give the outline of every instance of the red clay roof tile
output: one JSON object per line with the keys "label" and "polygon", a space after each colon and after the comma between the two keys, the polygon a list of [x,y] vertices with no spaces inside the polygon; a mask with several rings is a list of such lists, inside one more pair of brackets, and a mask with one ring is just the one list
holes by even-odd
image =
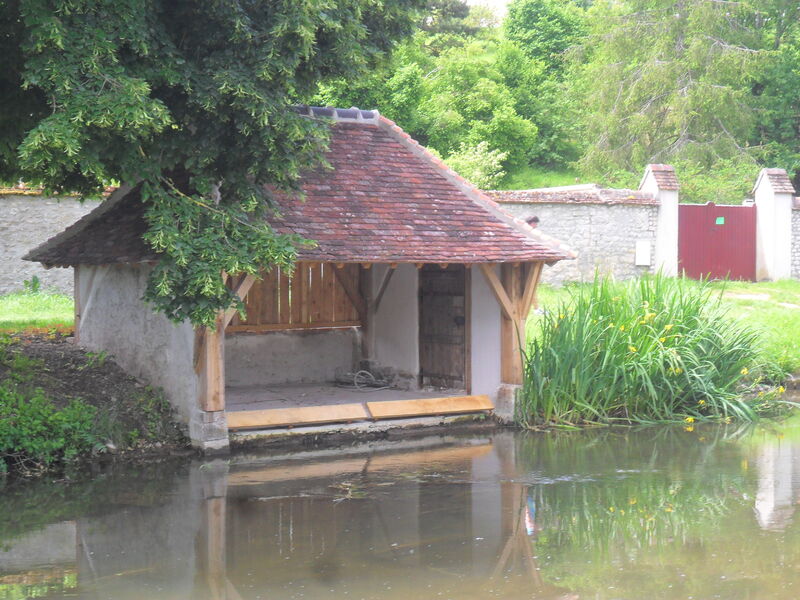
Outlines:
{"label": "red clay roof tile", "polygon": [[[446,167],[389,120],[372,111],[331,109],[327,115],[320,115],[316,108],[309,110],[316,116],[335,116],[327,159],[333,169],[319,168],[303,176],[304,200],[284,194],[276,194],[280,216],[270,220],[274,228],[281,233],[295,233],[317,242],[316,247],[299,249],[298,260],[341,262],[402,262],[465,263],[541,261],[551,262],[574,256],[568,248],[506,213],[495,202]],[[113,198],[69,229],[30,253],[25,259],[56,265],[65,265],[147,261],[157,258],[140,239],[144,229],[143,206],[134,193],[123,199]]]}

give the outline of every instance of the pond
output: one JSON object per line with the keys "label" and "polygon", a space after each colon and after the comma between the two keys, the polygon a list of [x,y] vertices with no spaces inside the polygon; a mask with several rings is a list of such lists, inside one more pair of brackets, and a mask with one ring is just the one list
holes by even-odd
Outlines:
{"label": "pond", "polygon": [[8,485],[0,494],[0,599],[43,598],[127,599],[425,599],[429,598],[578,599],[794,599],[800,596],[800,419],[751,427],[707,426],[538,433],[492,430],[480,434],[438,436],[281,456],[237,455],[226,461],[166,463],[101,471],[85,482],[43,482]]}

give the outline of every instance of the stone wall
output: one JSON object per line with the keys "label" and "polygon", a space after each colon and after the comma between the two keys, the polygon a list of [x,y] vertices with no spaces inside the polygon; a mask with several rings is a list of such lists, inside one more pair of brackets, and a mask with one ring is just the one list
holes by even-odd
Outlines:
{"label": "stone wall", "polygon": [[792,224],[791,273],[792,278],[796,279],[800,279],[800,209],[795,208],[792,212]]}
{"label": "stone wall", "polygon": [[[596,270],[611,274],[620,279],[631,278],[654,270],[655,260],[655,248],[659,206],[651,205],[601,204],[579,203],[504,203],[503,208],[515,216],[525,219],[535,216],[540,219],[538,227],[542,232],[563,242],[579,255],[575,260],[562,261],[551,267],[546,267],[541,278],[544,283],[557,284],[569,281],[583,281],[593,279]],[[650,266],[636,266],[636,241],[646,241],[650,249]]]}
{"label": "stone wall", "polygon": [[29,251],[58,233],[96,207],[100,201],[81,201],[73,197],[57,198],[44,198],[40,196],[12,195],[1,194],[0,199],[0,294],[23,289],[23,282],[37,276],[44,288],[71,294],[73,289],[73,269],[56,268],[47,270],[37,263],[22,261],[21,257]]}

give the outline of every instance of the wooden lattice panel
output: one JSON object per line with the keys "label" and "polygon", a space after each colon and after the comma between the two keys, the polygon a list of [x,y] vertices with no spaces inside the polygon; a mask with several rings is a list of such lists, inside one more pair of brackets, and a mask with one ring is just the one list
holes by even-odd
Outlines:
{"label": "wooden lattice panel", "polygon": [[232,332],[341,327],[361,325],[359,312],[347,292],[342,280],[346,281],[351,291],[359,289],[359,264],[336,265],[328,263],[299,263],[290,277],[276,269],[263,274],[263,278],[254,283],[245,300],[247,319],[242,321],[237,314],[226,331]]}

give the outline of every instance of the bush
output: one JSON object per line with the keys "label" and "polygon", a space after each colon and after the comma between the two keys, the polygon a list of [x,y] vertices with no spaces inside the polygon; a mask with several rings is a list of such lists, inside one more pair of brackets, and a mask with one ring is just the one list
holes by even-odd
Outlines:
{"label": "bush", "polygon": [[67,461],[92,450],[99,442],[93,433],[96,408],[79,400],[72,400],[66,407],[59,409],[38,389],[27,393],[8,380],[0,384],[0,473],[11,467],[21,471],[36,471],[45,469],[57,463]]}
{"label": "bush", "polygon": [[521,424],[550,423],[580,424],[587,423],[682,421],[690,423],[697,419],[755,419],[759,413],[775,408],[774,393],[756,395],[755,388],[764,373],[775,373],[774,366],[763,362],[759,349],[757,334],[728,318],[708,285],[683,279],[668,278],[658,275],[620,284],[607,278],[596,278],[593,284],[574,288],[569,299],[541,318],[539,333],[528,347],[524,361],[524,380],[516,417]]}
{"label": "bush", "polygon": [[505,175],[502,164],[506,157],[506,153],[490,149],[488,143],[484,141],[470,147],[462,143],[460,150],[449,157],[446,162],[451,168],[478,188],[485,189],[496,189]]}

